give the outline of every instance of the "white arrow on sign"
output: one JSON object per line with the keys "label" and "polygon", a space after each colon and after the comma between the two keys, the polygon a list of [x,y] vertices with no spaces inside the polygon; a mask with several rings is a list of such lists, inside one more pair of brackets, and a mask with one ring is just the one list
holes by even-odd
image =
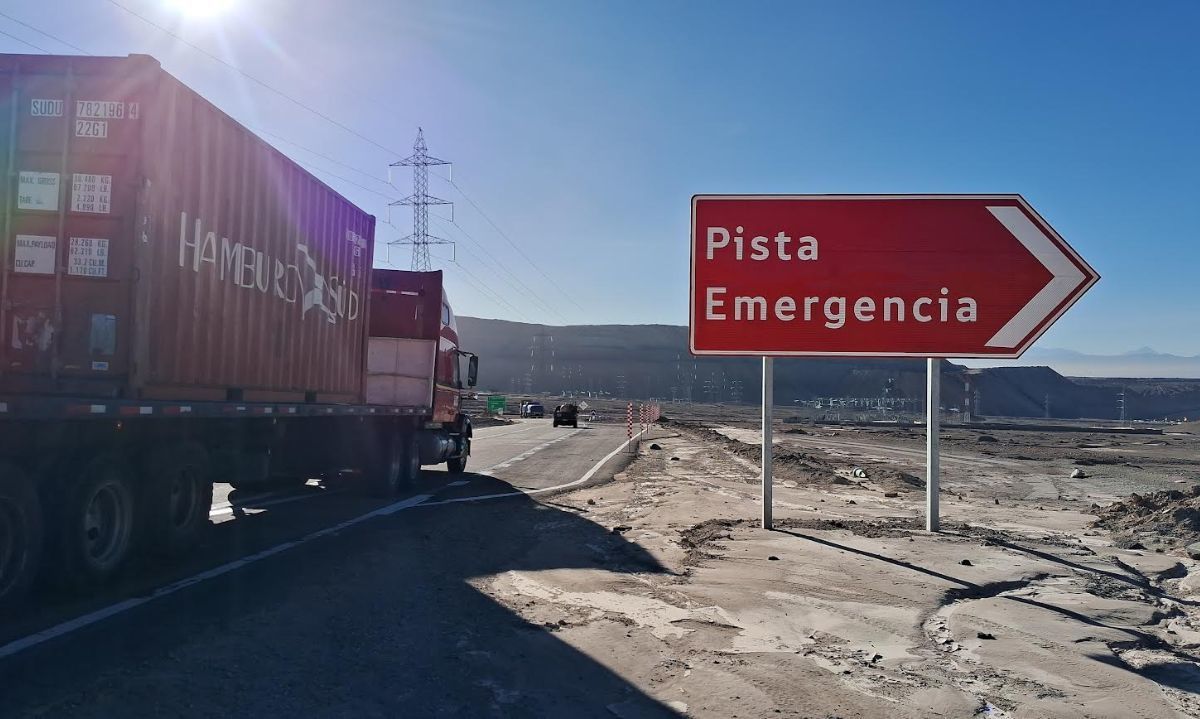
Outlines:
{"label": "white arrow on sign", "polygon": [[1042,320],[1046,319],[1063,300],[1070,296],[1085,278],[1084,274],[1071,260],[1020,208],[1013,206],[1002,206],[987,208],[1005,227],[1052,275],[1052,279],[1014,316],[985,344],[990,347],[1014,348],[1023,341]]}

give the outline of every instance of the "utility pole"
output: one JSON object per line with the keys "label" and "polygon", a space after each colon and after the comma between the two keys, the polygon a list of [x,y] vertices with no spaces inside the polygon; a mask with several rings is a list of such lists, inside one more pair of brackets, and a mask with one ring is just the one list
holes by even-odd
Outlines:
{"label": "utility pole", "polygon": [[731,401],[735,404],[741,404],[743,397],[742,391],[743,389],[743,384],[741,380],[733,380],[730,384],[730,389]]}
{"label": "utility pole", "polygon": [[1044,417],[1048,419],[1051,417],[1050,411],[1050,396],[1047,392],[1044,399]]}
{"label": "utility pole", "polygon": [[429,246],[434,244],[441,245],[454,243],[439,237],[431,236],[428,231],[429,205],[452,205],[452,203],[428,194],[428,167],[438,165],[449,165],[449,162],[429,156],[422,129],[418,127],[418,133],[413,146],[414,154],[389,166],[413,167],[413,193],[404,199],[393,202],[388,206],[413,206],[413,229],[412,234],[388,244],[411,244],[413,248],[411,270],[416,271],[427,271],[431,270]]}
{"label": "utility pole", "polygon": [[1126,424],[1126,388],[1123,386],[1118,396],[1119,417],[1121,424]]}
{"label": "utility pole", "polygon": [[554,378],[555,374],[553,336],[545,331],[539,331],[533,338],[530,352],[531,364],[530,373],[532,385],[540,392],[552,392],[561,388],[554,386]]}
{"label": "utility pole", "polygon": [[970,378],[970,374],[964,374],[964,384],[963,403],[964,415],[963,420],[965,424],[971,424],[973,419],[972,414],[972,394]]}

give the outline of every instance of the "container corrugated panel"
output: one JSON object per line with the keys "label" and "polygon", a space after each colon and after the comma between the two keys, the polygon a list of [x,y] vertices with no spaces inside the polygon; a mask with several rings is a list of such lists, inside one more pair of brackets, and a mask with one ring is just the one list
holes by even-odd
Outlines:
{"label": "container corrugated panel", "polygon": [[0,387],[11,390],[80,393],[161,399],[217,399],[359,402],[363,399],[367,317],[374,219],[144,57],[104,58],[5,55],[0,57],[0,155],[11,179],[2,224],[4,248],[0,280]]}
{"label": "container corrugated panel", "polygon": [[441,271],[421,272],[375,269],[371,278],[369,331],[370,337],[383,337],[421,339],[436,339],[439,335],[441,324],[441,310],[443,299],[443,280]]}

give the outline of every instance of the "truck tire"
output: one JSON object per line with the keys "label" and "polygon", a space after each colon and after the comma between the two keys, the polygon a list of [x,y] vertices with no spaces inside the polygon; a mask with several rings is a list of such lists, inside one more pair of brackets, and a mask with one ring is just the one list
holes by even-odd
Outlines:
{"label": "truck tire", "polygon": [[177,556],[192,549],[209,526],[213,492],[210,463],[206,452],[199,444],[188,442],[153,451],[145,462],[142,501],[146,545],[153,553],[164,556]]}
{"label": "truck tire", "polygon": [[447,469],[450,474],[462,474],[466,468],[470,454],[470,439],[465,439],[466,450],[461,457],[451,459],[447,461]]}
{"label": "truck tire", "polygon": [[104,583],[120,571],[132,553],[138,512],[132,479],[133,473],[127,463],[115,455],[106,454],[75,465],[64,486],[64,501],[56,513],[54,534],[57,538],[55,565],[57,582],[68,587],[80,589]]}
{"label": "truck tire", "polygon": [[415,435],[407,440],[400,443],[403,449],[403,458],[401,470],[401,482],[400,489],[412,488],[422,478],[422,465],[417,437]]}
{"label": "truck tire", "polygon": [[12,465],[0,461],[0,616],[5,616],[23,601],[38,572],[43,544],[43,520],[39,498],[33,486],[24,473]]}
{"label": "truck tire", "polygon": [[415,437],[406,439],[399,431],[393,431],[382,435],[370,454],[372,455],[365,472],[368,490],[371,495],[384,498],[393,497],[412,485],[419,478],[421,469],[420,458]]}

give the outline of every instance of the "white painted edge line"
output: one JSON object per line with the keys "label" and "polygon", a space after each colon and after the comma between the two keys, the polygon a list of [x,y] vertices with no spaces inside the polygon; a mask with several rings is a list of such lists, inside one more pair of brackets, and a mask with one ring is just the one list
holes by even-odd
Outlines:
{"label": "white painted edge line", "polygon": [[13,641],[0,647],[0,660],[9,657],[31,648],[140,606],[176,593],[189,587],[226,574],[259,561],[380,516],[386,516],[421,504],[434,495],[423,494],[404,499],[359,516],[311,533],[296,540],[286,542],[158,588],[148,595],[129,599],[72,619],[31,635]]}
{"label": "white painted edge line", "polygon": [[526,495],[532,495],[565,489],[585,483],[589,480],[609,461],[628,446],[633,440],[638,438],[648,430],[642,430],[624,441],[594,465],[582,477],[567,483],[543,488],[505,492],[467,497],[463,497],[424,503],[419,506],[423,508],[450,504],[480,501]]}
{"label": "white painted edge line", "polygon": [[[418,506],[428,507],[457,503],[535,494],[564,489],[582,484],[588,481],[610,460],[647,430],[643,430],[620,444],[578,479],[557,486],[430,502],[432,494],[415,495],[293,540],[274,546],[158,588],[147,595],[125,600],[66,621],[36,633],[15,640],[0,647],[0,659],[5,659],[34,647],[201,583],[224,575],[254,563],[375,518],[389,515]],[[542,448],[574,435],[569,433],[544,444]]]}

